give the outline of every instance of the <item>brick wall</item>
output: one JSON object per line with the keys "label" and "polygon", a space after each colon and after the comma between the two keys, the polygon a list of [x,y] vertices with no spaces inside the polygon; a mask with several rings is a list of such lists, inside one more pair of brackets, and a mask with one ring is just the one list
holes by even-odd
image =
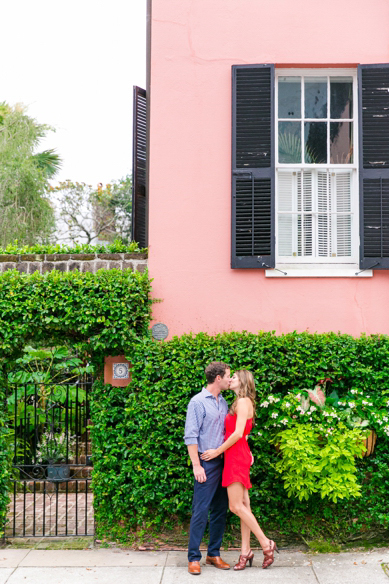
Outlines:
{"label": "brick wall", "polygon": [[116,254],[96,253],[91,254],[26,254],[20,255],[0,254],[0,273],[9,270],[16,269],[20,272],[30,274],[37,271],[43,273],[55,270],[66,272],[76,270],[95,273],[99,269],[131,269],[135,271],[143,272],[147,266],[147,254],[118,253]]}

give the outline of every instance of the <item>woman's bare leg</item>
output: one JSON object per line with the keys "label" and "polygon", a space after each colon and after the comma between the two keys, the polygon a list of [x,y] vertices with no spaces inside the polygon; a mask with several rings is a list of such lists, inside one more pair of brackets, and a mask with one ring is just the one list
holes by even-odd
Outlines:
{"label": "woman's bare leg", "polygon": [[[250,529],[242,519],[240,520],[241,526],[241,555],[247,555],[250,550],[250,536],[251,532]],[[243,503],[247,510],[251,512],[250,504],[250,500],[249,496],[248,489],[244,488],[243,497]]]}
{"label": "woman's bare leg", "polygon": [[248,529],[254,533],[263,549],[268,549],[271,541],[265,536],[252,512],[244,504],[244,487],[240,482],[236,482],[227,487],[229,502],[229,509],[235,514],[240,517],[241,521],[243,521]]}

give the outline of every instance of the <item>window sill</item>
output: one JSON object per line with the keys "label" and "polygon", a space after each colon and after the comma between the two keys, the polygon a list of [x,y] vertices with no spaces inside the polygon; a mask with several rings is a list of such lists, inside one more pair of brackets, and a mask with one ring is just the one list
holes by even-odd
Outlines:
{"label": "window sill", "polygon": [[321,267],[313,266],[312,267],[306,266],[277,265],[277,269],[268,269],[264,271],[267,278],[319,278],[323,277],[332,278],[368,278],[373,277],[373,269],[361,271],[358,266],[343,266],[337,265]]}

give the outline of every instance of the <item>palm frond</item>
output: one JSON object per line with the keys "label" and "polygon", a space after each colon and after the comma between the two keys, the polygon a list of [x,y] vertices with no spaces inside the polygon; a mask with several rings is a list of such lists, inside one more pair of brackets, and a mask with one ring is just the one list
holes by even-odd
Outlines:
{"label": "palm frond", "polygon": [[33,155],[33,159],[34,159],[38,167],[43,171],[47,178],[51,178],[55,176],[59,171],[62,165],[62,161],[58,154],[56,153],[54,149],[49,149]]}

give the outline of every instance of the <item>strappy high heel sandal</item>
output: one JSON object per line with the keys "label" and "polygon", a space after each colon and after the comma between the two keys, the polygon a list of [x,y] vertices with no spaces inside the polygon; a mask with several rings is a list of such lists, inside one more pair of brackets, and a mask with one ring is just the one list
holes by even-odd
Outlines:
{"label": "strappy high heel sandal", "polygon": [[275,550],[278,554],[279,552],[277,546],[277,545],[274,541],[270,540],[269,541],[269,548],[263,551],[264,558],[262,566],[263,570],[264,569],[268,568],[274,561],[274,554]]}
{"label": "strappy high heel sandal", "polygon": [[234,570],[237,571],[244,570],[246,567],[248,561],[251,568],[252,566],[254,555],[254,554],[251,549],[247,555],[240,554],[238,563],[234,566]]}

